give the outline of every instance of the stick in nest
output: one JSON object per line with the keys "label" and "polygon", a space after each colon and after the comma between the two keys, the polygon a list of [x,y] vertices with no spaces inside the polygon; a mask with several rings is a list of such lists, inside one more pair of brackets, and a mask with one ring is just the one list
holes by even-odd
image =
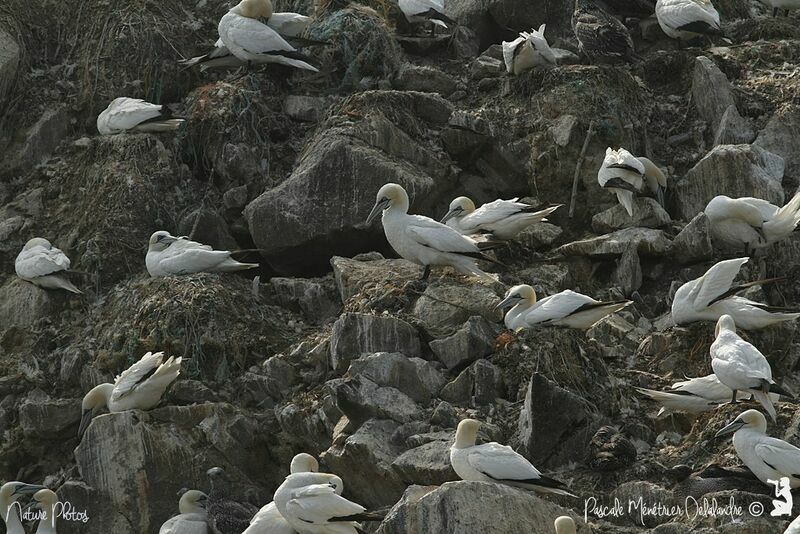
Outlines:
{"label": "stick in nest", "polygon": [[577,162],[573,180],[570,204],[569,213],[569,217],[573,218],[576,203],[577,191],[579,178],[583,162],[590,142],[593,135],[594,121],[592,120],[589,124],[581,151]]}

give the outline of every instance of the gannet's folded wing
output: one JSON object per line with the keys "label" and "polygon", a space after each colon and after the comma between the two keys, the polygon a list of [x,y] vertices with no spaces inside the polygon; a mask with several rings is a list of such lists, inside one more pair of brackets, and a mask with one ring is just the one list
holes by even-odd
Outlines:
{"label": "gannet's folded wing", "polygon": [[686,29],[690,31],[694,24],[699,22],[705,23],[714,28],[719,28],[719,16],[714,9],[713,13],[692,0],[685,0],[681,2],[675,2],[668,5],[664,5],[660,12],[660,20],[669,27],[676,29]]}
{"label": "gannet's folded wing", "polygon": [[762,442],[755,445],[755,453],[766,463],[785,476],[791,476],[800,478],[800,449],[783,440],[772,438],[765,438]]}
{"label": "gannet's folded wing", "polygon": [[148,352],[137,362],[132,365],[116,378],[115,385],[111,398],[112,401],[117,400],[128,394],[145,381],[156,371],[163,361],[163,352],[156,353]]}
{"label": "gannet's folded wing", "polygon": [[470,452],[467,458],[471,466],[480,472],[496,480],[516,480],[521,481],[541,478],[541,474],[529,461],[509,447],[495,443],[488,443],[474,447],[474,451]]}
{"label": "gannet's folded wing", "polygon": [[159,263],[162,268],[168,272],[174,274],[185,274],[210,271],[231,256],[231,252],[227,251],[219,251],[196,248],[191,248],[177,254],[161,259]]}
{"label": "gannet's folded wing", "polygon": [[408,236],[421,245],[443,252],[448,252],[466,254],[479,254],[479,249],[476,243],[472,240],[453,229],[445,225],[424,217],[416,216],[412,216],[413,222],[407,226],[405,230]]}
{"label": "gannet's folded wing", "polygon": [[713,266],[701,277],[695,281],[695,285],[690,292],[689,296],[692,306],[696,309],[702,310],[709,306],[712,302],[727,292],[731,287],[742,266],[749,261],[749,258],[737,258],[733,259],[721,261]]}
{"label": "gannet's folded wing", "polygon": [[537,323],[561,319],[579,311],[584,307],[601,305],[601,303],[592,298],[570,290],[566,290],[541,300],[539,306],[532,307],[530,311],[525,314],[525,320],[532,323]]}
{"label": "gannet's folded wing", "polygon": [[336,493],[334,488],[328,484],[316,484],[303,487],[293,492],[293,498],[289,500],[286,507],[289,513],[304,520],[318,523],[327,521],[336,518],[345,517],[364,512],[365,508],[342,497]]}
{"label": "gannet's folded wing", "polygon": [[98,118],[98,124],[102,121],[112,130],[117,130],[122,131],[131,129],[145,121],[156,118],[161,116],[162,106],[150,103],[143,100],[124,97],[114,99],[107,109],[102,112]]}
{"label": "gannet's folded wing", "polygon": [[736,201],[748,205],[751,209],[759,211],[762,221],[767,221],[772,219],[779,210],[781,208],[763,199],[749,197],[741,197]]}
{"label": "gannet's folded wing", "polygon": [[517,198],[510,200],[497,200],[484,204],[480,208],[462,218],[471,225],[478,226],[489,225],[505,219],[518,213],[532,210],[532,206],[523,203],[517,202]]}
{"label": "gannet's folded wing", "polygon": [[28,278],[34,278],[44,276],[69,269],[70,265],[70,260],[62,251],[54,247],[49,249],[38,246],[25,251],[25,255],[16,262],[15,267],[17,273],[22,276]]}
{"label": "gannet's folded wing", "polygon": [[278,13],[273,13],[268,20],[267,25],[283,36],[292,37],[296,37],[303,33],[308,27],[311,21],[310,17],[298,13],[286,12],[280,12]]}
{"label": "gannet's folded wing", "polygon": [[685,392],[713,401],[730,399],[733,391],[727,386],[721,383],[714,373],[701,377],[691,378],[685,381],[677,382],[671,386],[672,390]]}
{"label": "gannet's folded wing", "polygon": [[234,43],[246,51],[255,54],[267,53],[279,51],[288,52],[292,52],[296,50],[273,29],[257,20],[246,17],[237,17],[231,21],[227,31],[227,37]]}

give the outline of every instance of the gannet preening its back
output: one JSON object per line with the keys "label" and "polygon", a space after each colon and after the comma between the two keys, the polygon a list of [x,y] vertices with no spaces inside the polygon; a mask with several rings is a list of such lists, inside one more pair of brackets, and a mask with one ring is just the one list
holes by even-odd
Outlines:
{"label": "gannet preening its back", "polygon": [[64,277],[70,266],[70,260],[61,250],[51,245],[49,241],[43,238],[33,238],[28,241],[15,259],[15,270],[18,277],[33,284],[46,289],[63,289],[80,295],[82,292]]}
{"label": "gannet preening its back", "polygon": [[44,486],[28,484],[17,481],[13,481],[3,484],[0,488],[0,516],[5,523],[6,530],[7,534],[26,534],[20,519],[19,513],[21,509],[22,505],[15,504],[22,496],[31,495],[45,488]]}
{"label": "gannet preening its back", "polygon": [[208,527],[206,505],[208,497],[205,493],[197,490],[184,491],[179,500],[179,515],[173,517],[164,522],[159,530],[159,534],[209,534],[210,532]]}
{"label": "gannet preening its back", "polygon": [[787,308],[774,307],[737,296],[737,293],[747,288],[773,281],[776,279],[761,280],[733,286],[733,282],[742,265],[748,262],[749,258],[737,258],[719,262],[710,268],[703,276],[683,284],[675,293],[671,310],[673,320],[678,326],[701,321],[716,321],[724,314],[730,315],[737,326],[746,330],[760,329],[779,322],[797,319],[800,315],[800,310]]}
{"label": "gannet preening its back", "polygon": [[716,243],[730,249],[744,250],[745,255],[756,249],[762,248],[791,235],[800,222],[800,190],[782,207],[776,206],[765,200],[749,197],[733,199],[723,195],[717,196],[710,201],[704,211],[710,223],[712,237]]}
{"label": "gannet preening its back", "polygon": [[766,436],[767,420],[761,412],[751,409],[742,413],[732,422],[716,433],[716,437],[733,434],[733,444],[738,456],[754,475],[765,484],[769,484],[768,480],[779,480],[784,477],[789,477],[791,489],[800,487],[800,449],[785,441],[775,438]]}
{"label": "gannet preening its back", "polygon": [[720,23],[720,16],[710,0],[657,0],[655,11],[659,25],[666,35],[675,39],[687,40],[703,35],[713,35],[720,36],[724,35]]}
{"label": "gannet preening its back", "polygon": [[45,488],[34,493],[30,507],[39,510],[40,519],[34,534],[57,534],[56,523],[61,510],[57,505],[59,501],[57,494],[51,490]]}
{"label": "gannet preening its back", "polygon": [[664,194],[667,186],[667,179],[662,170],[647,158],[635,156],[623,148],[616,150],[608,147],[604,160],[598,172],[598,182],[600,186],[616,194],[621,205],[625,208],[629,215],[633,217],[633,200],[635,196],[650,196],[656,199],[661,206],[665,206]]}
{"label": "gannet preening its back", "polygon": [[504,299],[496,307],[500,309],[510,308],[506,314],[504,321],[507,328],[514,330],[531,327],[552,325],[580,329],[588,329],[603,318],[624,308],[633,302],[627,300],[604,302],[598,301],[587,296],[570,290],[566,290],[538,301],[535,290],[531,286],[523,284],[515,286],[508,290]]}
{"label": "gannet preening its back", "polygon": [[476,443],[480,422],[472,419],[464,419],[458,425],[454,442],[450,449],[450,462],[455,472],[462,480],[471,481],[492,482],[544,493],[552,493],[574,497],[563,483],[543,475],[524,457],[509,447],[495,442],[478,445]]}
{"label": "gannet preening its back", "polygon": [[435,35],[435,27],[439,26],[447,30],[447,23],[455,24],[455,21],[448,17],[445,13],[444,4],[444,0],[399,0],[398,5],[400,9],[409,23],[418,23],[431,22],[431,35]]}
{"label": "gannet preening its back", "polygon": [[482,251],[495,247],[497,243],[478,243],[446,225],[424,216],[408,214],[409,198],[402,186],[391,182],[381,187],[377,195],[375,204],[366,221],[368,225],[381,213],[385,236],[392,247],[401,257],[425,267],[423,279],[428,277],[432,265],[451,266],[462,273],[474,275],[487,281],[495,282],[497,278],[477,268],[476,259],[495,261],[481,253]]}
{"label": "gannet preening its back", "polygon": [[99,114],[96,121],[98,132],[103,135],[112,135],[128,131],[135,132],[166,132],[176,130],[186,121],[182,118],[173,118],[164,106],[150,103],[140,99],[120,97],[113,100],[104,111]]}
{"label": "gannet preening its back", "polygon": [[211,489],[208,494],[207,505],[208,521],[211,532],[222,534],[241,534],[248,527],[250,520],[257,511],[256,507],[248,503],[241,503],[234,500],[230,497],[230,484],[227,473],[221,467],[212,467],[206,472],[210,481]]}
{"label": "gannet preening its back", "polygon": [[85,395],[82,402],[82,415],[79,431],[79,436],[83,435],[97,410],[106,406],[110,412],[118,412],[135,409],[146,410],[154,407],[158,404],[167,388],[180,374],[180,366],[182,358],[169,357],[165,362],[163,352],[152,353],[148,352],[137,362],[132,365],[117,377],[114,384],[106,383],[96,386]]}
{"label": "gannet preening its back", "polygon": [[538,30],[532,29],[530,33],[521,32],[518,38],[511,42],[503,41],[502,46],[503,57],[507,72],[517,75],[538,66],[548,66],[557,64],[557,60],[544,35],[546,25],[542,24]]}
{"label": "gannet preening its back", "polygon": [[554,522],[555,534],[576,534],[577,530],[575,522],[571,517],[567,516],[559,516]]}
{"label": "gannet preening its back", "polygon": [[482,233],[489,233],[498,239],[505,240],[513,239],[516,235],[530,226],[540,222],[547,221],[546,217],[562,206],[556,205],[537,211],[532,206],[519,202],[517,197],[510,200],[497,200],[484,204],[480,208],[476,209],[474,202],[467,197],[462,196],[455,199],[450,203],[449,210],[440,221],[464,235],[474,235]]}
{"label": "gannet preening its back", "polygon": [[[241,534],[295,534],[295,530],[281,514],[278,510],[274,500],[260,509],[251,520],[249,527]],[[311,455],[304,453],[299,453],[292,459],[290,467],[290,474],[312,472],[318,472],[319,466],[317,460]],[[339,484],[335,489],[337,494],[341,494],[343,488],[343,484]]]}
{"label": "gannet preening its back", "polygon": [[572,28],[581,49],[591,60],[612,61],[626,60],[631,61],[638,58],[635,53],[632,39],[628,30],[622,22],[606,11],[604,4],[599,0],[576,0],[572,20]]}
{"label": "gannet preening its back", "polygon": [[148,251],[146,255],[146,267],[151,277],[188,274],[203,272],[232,272],[259,267],[257,263],[242,263],[233,259],[230,251],[213,250],[211,246],[192,241],[185,237],[175,237],[165,231],[157,231],[151,235]]}
{"label": "gannet preening its back", "polygon": [[256,19],[260,17],[269,19],[272,14],[272,6],[270,0],[242,0],[223,16],[218,25],[219,36],[223,44],[231,54],[246,64],[276,63],[316,72],[319,70],[307,62],[309,58],[300,53],[277,32],[272,28]]}
{"label": "gannet preening its back", "polygon": [[[710,348],[714,373],[720,381],[732,390],[731,402],[737,402],[737,391],[745,391],[751,393],[769,414],[774,422],[776,419],[776,413],[769,392],[779,389],[773,379],[770,365],[764,356],[756,347],[742,339],[736,332],[736,326],[733,318],[728,315],[722,315],[717,323],[715,333],[716,338]],[[783,390],[777,392],[786,394]]]}

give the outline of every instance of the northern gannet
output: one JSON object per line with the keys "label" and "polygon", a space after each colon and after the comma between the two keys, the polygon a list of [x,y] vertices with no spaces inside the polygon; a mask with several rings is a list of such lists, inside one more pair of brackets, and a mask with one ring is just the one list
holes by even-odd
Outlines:
{"label": "northern gannet", "polygon": [[544,35],[546,25],[542,24],[538,30],[532,29],[530,33],[522,32],[513,42],[502,41],[502,47],[503,57],[507,72],[517,75],[538,66],[548,66],[557,64],[557,60]]}
{"label": "northern gannet", "polygon": [[742,413],[732,422],[716,433],[716,437],[733,434],[733,444],[738,456],[754,475],[765,484],[769,484],[768,480],[777,481],[784,477],[789,477],[791,489],[800,487],[800,449],[785,441],[775,438],[766,436],[767,420],[761,412],[751,409]]}
{"label": "northern gannet", "polygon": [[96,411],[105,405],[111,413],[135,409],[147,410],[157,405],[167,388],[180,375],[180,366],[182,358],[169,357],[165,362],[163,352],[152,353],[148,352],[137,362],[132,365],[115,379],[114,384],[104,383],[94,387],[84,396],[82,403],[82,416],[79,431],[79,437],[83,435],[90,423]]}
{"label": "northern gannet", "polygon": [[631,61],[638,58],[635,53],[633,43],[628,30],[623,23],[604,9],[604,4],[598,0],[576,0],[572,20],[572,28],[580,48],[592,61],[599,60],[611,61],[620,60],[626,60]]}
{"label": "northern gannet", "polygon": [[41,514],[35,534],[56,534],[57,504],[59,501],[57,494],[51,490],[46,488],[38,491],[33,495],[33,500],[29,507],[39,510]]}
{"label": "northern gannet", "polygon": [[140,99],[120,97],[113,100],[105,110],[98,115],[96,123],[98,132],[103,135],[112,135],[128,131],[135,132],[164,132],[176,130],[186,121],[181,118],[174,118],[170,116],[169,109],[165,110],[164,106],[150,103]]}
{"label": "northern gannet", "polygon": [[554,522],[555,534],[576,534],[577,530],[575,522],[571,517],[567,516],[559,516]]}
{"label": "northern gannet", "polygon": [[708,204],[704,211],[710,223],[712,237],[715,242],[731,249],[740,250],[744,249],[744,254],[748,255],[753,250],[765,247],[775,242],[790,236],[800,222],[800,191],[798,191],[791,200],[782,207],[776,206],[765,200],[749,197],[745,197],[734,199],[724,195],[714,197]]}
{"label": "northern gannet", "polygon": [[212,467],[206,472],[210,482],[211,488],[208,494],[207,507],[209,528],[212,532],[222,534],[241,534],[248,526],[252,517],[256,514],[257,510],[255,506],[235,501],[230,496],[230,482],[227,474],[221,467]]}
{"label": "northern gannet", "polygon": [[737,258],[719,262],[710,268],[703,276],[683,284],[675,293],[671,310],[673,320],[678,326],[700,321],[716,321],[723,315],[728,314],[733,318],[737,326],[747,330],[755,330],[784,321],[797,319],[800,315],[800,311],[794,309],[774,307],[737,296],[736,293],[749,287],[763,284],[773,280],[762,280],[733,286],[733,282],[741,267],[750,258]]}
{"label": "northern gannet", "polygon": [[[789,11],[793,9],[800,9],[800,0],[759,0],[763,3],[772,8],[773,17],[777,17],[780,10],[784,10],[784,16],[789,17]],[[798,522],[798,533],[800,533],[800,522]]]}
{"label": "northern gannet", "polygon": [[[279,512],[274,500],[261,508],[251,520],[249,527],[241,534],[294,534],[295,530]],[[293,458],[290,465],[290,474],[313,472],[318,472],[319,465],[316,459],[311,455],[304,453],[300,453]],[[341,494],[343,487],[342,483],[335,488],[337,493]]]}
{"label": "northern gannet", "polygon": [[665,206],[664,192],[667,186],[667,179],[662,170],[646,157],[636,157],[624,148],[614,150],[609,147],[607,151],[602,165],[598,172],[598,182],[600,186],[616,194],[618,199],[630,216],[633,216],[633,202],[634,196],[650,196],[656,199],[661,206]]}
{"label": "northern gannet", "polygon": [[447,30],[447,23],[453,24],[456,22],[445,14],[444,4],[444,0],[399,0],[398,5],[400,9],[409,23],[418,23],[431,22],[431,35],[435,35],[435,27],[439,26]]}
{"label": "northern gannet", "polygon": [[477,210],[472,200],[463,196],[455,199],[450,203],[449,210],[440,221],[464,235],[476,235],[482,233],[489,233],[498,239],[505,240],[513,239],[519,233],[534,224],[545,221],[547,217],[562,205],[553,206],[537,211],[530,205],[519,202],[517,197],[510,200],[497,200],[484,204]]}
{"label": "northern gannet", "polygon": [[299,534],[358,534],[360,526],[357,522],[365,511],[364,507],[339,496],[342,481],[338,476],[324,473],[306,473],[289,474],[274,495],[274,502],[279,512]]}
{"label": "northern gannet", "polygon": [[256,19],[260,17],[269,19],[272,14],[272,5],[270,0],[241,0],[238,4],[229,10],[221,19],[218,26],[219,36],[223,44],[231,54],[248,65],[252,63],[277,63],[298,68],[318,72],[317,68],[307,63],[308,58],[299,52],[276,31],[272,28]]}
{"label": "northern gannet", "polygon": [[770,390],[776,390],[770,365],[764,356],[756,347],[742,339],[736,332],[736,326],[733,318],[728,315],[722,315],[717,323],[715,333],[716,338],[710,348],[714,373],[720,381],[732,390],[731,403],[737,402],[737,391],[745,391],[751,393],[769,414],[775,422],[776,412],[769,394]]}
{"label": "northern gannet", "polygon": [[504,320],[506,327],[511,330],[516,330],[529,327],[552,325],[580,329],[588,329],[603,318],[624,308],[633,302],[627,300],[604,302],[598,301],[587,296],[570,290],[566,290],[538,301],[535,291],[531,286],[523,284],[515,286],[508,290],[504,299],[495,307],[499,309],[511,308],[506,314]]}
{"label": "northern gannet", "polygon": [[17,481],[13,481],[3,484],[0,488],[0,515],[5,523],[7,534],[25,534],[25,530],[20,520],[21,505],[15,503],[24,495],[31,495],[45,488],[44,486],[28,484]]}
{"label": "northern gannet", "polygon": [[208,497],[205,493],[197,490],[190,490],[183,493],[179,500],[179,515],[173,517],[164,522],[159,530],[159,534],[207,534],[210,532],[208,527],[206,505]]}
{"label": "northern gannet", "polygon": [[723,32],[720,23],[720,16],[710,0],[657,0],[655,11],[659,25],[666,35],[674,39],[687,40],[703,35],[711,35],[722,36]]}
{"label": "northern gannet", "polygon": [[33,238],[28,241],[15,259],[15,270],[18,277],[40,287],[48,289],[63,289],[80,295],[82,292],[63,276],[69,270],[70,260],[61,250],[53,246],[46,238]]}
{"label": "northern gannet", "polygon": [[[786,530],[782,534],[800,534],[800,515],[798,515],[788,526]],[[787,11],[787,17],[788,15],[788,9]]]}
{"label": "northern gannet", "polygon": [[157,231],[151,235],[148,251],[146,255],[146,266],[151,277],[188,274],[202,272],[231,272],[255,268],[260,265],[256,263],[243,263],[233,260],[231,251],[223,251],[213,250],[211,246],[192,241],[185,237],[175,237],[165,231]]}
{"label": "northern gannet", "polygon": [[398,184],[388,183],[381,187],[377,195],[376,202],[366,221],[367,226],[381,213],[385,236],[392,247],[401,257],[425,267],[423,279],[427,278],[433,265],[451,266],[463,274],[471,274],[488,281],[495,282],[495,278],[477,267],[476,260],[481,259],[492,262],[482,251],[495,247],[496,243],[479,243],[461,234],[450,227],[424,216],[408,214],[409,198],[404,188]]}
{"label": "northern gannet", "polygon": [[462,480],[473,481],[492,482],[539,492],[573,496],[563,483],[543,475],[524,457],[505,445],[494,442],[477,445],[476,443],[480,422],[472,419],[464,419],[458,425],[454,443],[450,449],[450,462],[455,472]]}

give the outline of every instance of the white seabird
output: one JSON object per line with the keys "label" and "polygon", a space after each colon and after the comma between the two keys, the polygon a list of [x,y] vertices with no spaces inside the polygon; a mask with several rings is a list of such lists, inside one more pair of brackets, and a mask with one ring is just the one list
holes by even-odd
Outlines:
{"label": "white seabird", "polygon": [[61,250],[51,245],[49,241],[43,238],[33,238],[28,241],[15,259],[15,270],[18,277],[33,284],[46,289],[63,289],[78,294],[83,293],[62,275],[69,270],[70,260]]}
{"label": "white seabird", "polygon": [[208,498],[206,494],[197,490],[190,490],[183,493],[179,500],[179,514],[171,518],[164,522],[159,530],[159,534],[208,534],[209,532],[207,521],[206,503]]}
{"label": "white seabird", "polygon": [[736,326],[733,318],[728,315],[722,315],[717,323],[715,332],[716,338],[710,348],[713,370],[719,381],[732,389],[731,403],[737,402],[736,396],[738,391],[746,391],[752,394],[768,413],[775,422],[776,412],[769,394],[770,390],[777,391],[777,386],[773,379],[770,365],[764,356],[756,347],[742,339],[736,332]]}
{"label": "white seabird", "polygon": [[480,208],[476,209],[474,202],[466,196],[455,198],[449,205],[449,210],[440,221],[464,235],[474,235],[482,233],[489,233],[498,239],[505,240],[513,239],[517,234],[536,223],[547,221],[546,217],[562,206],[556,205],[537,211],[530,205],[519,202],[517,197],[510,200],[497,200],[484,204]]}
{"label": "white seabird", "polygon": [[242,263],[233,259],[230,251],[213,250],[211,246],[192,241],[185,237],[175,237],[165,231],[157,231],[151,235],[148,251],[146,255],[146,266],[151,277],[174,275],[180,275],[203,272],[231,272],[255,268],[260,266],[256,263]]}
{"label": "white seabird", "polygon": [[164,110],[164,106],[150,103],[140,99],[120,97],[113,100],[104,111],[98,115],[96,123],[98,132],[103,135],[112,135],[128,131],[135,132],[166,132],[176,130],[186,121],[182,118],[175,118],[171,117],[168,110]]}
{"label": "white seabird", "polygon": [[[242,534],[294,534],[295,530],[281,514],[278,510],[274,500],[261,508],[251,520],[250,525]],[[318,472],[319,465],[316,459],[311,455],[304,453],[299,453],[292,459],[290,467],[290,474],[313,472]],[[339,484],[335,489],[337,494],[341,494],[343,488],[343,484]]]}
{"label": "white seabird", "polygon": [[82,403],[82,417],[79,429],[79,436],[82,436],[92,419],[96,410],[106,406],[111,413],[135,409],[147,410],[157,405],[167,388],[180,374],[181,357],[176,358],[170,357],[165,362],[163,352],[152,353],[148,352],[137,362],[132,365],[116,378],[114,384],[106,383],[95,386],[84,397]]}
{"label": "white seabird", "polygon": [[219,36],[223,44],[231,54],[246,64],[276,63],[316,72],[319,70],[306,62],[309,58],[300,53],[277,32],[272,28],[256,19],[260,17],[269,19],[272,14],[272,3],[268,0],[241,0],[238,4],[229,10],[221,19],[218,26]]}
{"label": "white seabird", "polygon": [[761,280],[734,286],[733,282],[742,265],[748,262],[749,258],[737,258],[719,262],[710,268],[703,276],[683,284],[675,293],[671,310],[673,320],[678,326],[700,321],[715,321],[725,314],[731,315],[738,327],[748,330],[755,330],[784,321],[797,319],[800,315],[800,311],[794,309],[774,307],[737,296],[736,293],[749,287],[763,284],[774,280]]}
{"label": "white seabird", "polygon": [[444,0],[399,0],[398,5],[408,22],[413,24],[431,22],[431,35],[435,35],[435,27],[439,26],[444,29],[447,29],[447,23],[456,23],[445,14],[444,4]]}
{"label": "white seabird", "polygon": [[782,207],[776,206],[765,200],[749,197],[733,199],[724,195],[717,196],[710,201],[704,211],[709,220],[713,239],[719,244],[738,251],[743,249],[746,256],[753,250],[759,249],[790,236],[800,222],[800,191],[798,191],[791,200]]}
{"label": "white seabird", "polygon": [[733,434],[733,444],[738,456],[754,475],[765,484],[770,480],[779,480],[784,477],[789,477],[791,489],[800,487],[800,449],[785,441],[775,438],[766,436],[767,420],[761,412],[751,409],[742,413],[732,422],[716,433],[716,437]]}
{"label": "white seabird", "polygon": [[504,319],[505,324],[508,329],[513,330],[537,326],[554,325],[586,330],[605,317],[624,308],[633,302],[628,300],[601,302],[582,294],[570,290],[566,290],[538,301],[535,291],[531,286],[523,284],[515,286],[508,290],[504,299],[495,307],[499,309],[510,308]]}
{"label": "white seabird", "polygon": [[51,490],[46,488],[38,491],[33,495],[33,499],[29,506],[30,508],[39,510],[41,514],[35,534],[57,534],[56,525],[57,515],[60,510],[57,510],[57,504],[59,501],[57,494]]}
{"label": "white seabird", "polygon": [[342,480],[337,476],[329,473],[302,473],[290,474],[276,491],[274,495],[274,502],[279,512],[298,533],[305,534],[357,534],[359,526],[355,519],[365,512],[365,507],[339,496]]}
{"label": "white seabird", "polygon": [[31,495],[45,488],[40,485],[34,485],[16,481],[12,481],[4,484],[0,488],[0,516],[5,523],[6,530],[7,534],[25,534],[25,530],[20,520],[21,505],[15,503],[24,495]]}
{"label": "white seabird", "polygon": [[724,35],[721,27],[719,14],[710,0],[657,0],[655,11],[659,25],[666,35],[675,39],[686,40],[705,35],[715,35],[720,36]]}
{"label": "white seabird", "polygon": [[546,25],[542,24],[538,30],[532,29],[530,33],[522,31],[514,41],[502,41],[502,47],[503,57],[507,72],[518,75],[535,67],[557,65],[557,60],[544,35]]}
{"label": "white seabird", "polygon": [[627,150],[622,148],[615,150],[609,147],[607,151],[602,165],[598,172],[598,182],[600,186],[616,194],[618,199],[630,216],[633,216],[633,202],[634,196],[651,196],[656,199],[661,206],[665,206],[664,192],[667,186],[667,179],[662,170],[646,157],[636,157]]}
{"label": "white seabird", "polygon": [[567,516],[559,516],[554,522],[555,534],[576,534],[577,530],[575,522],[571,517]]}
{"label": "white seabird", "polygon": [[478,445],[476,443],[480,422],[472,419],[464,419],[458,424],[455,440],[450,450],[450,462],[455,472],[462,480],[471,481],[492,482],[539,492],[573,496],[563,483],[543,475],[524,457],[509,447],[494,442]]}
{"label": "white seabird", "polygon": [[800,515],[798,515],[788,526],[786,530],[782,534],[800,534]]}
{"label": "white seabird", "polygon": [[388,183],[381,187],[377,195],[376,202],[366,221],[367,226],[381,213],[385,236],[392,247],[401,257],[425,267],[423,279],[427,278],[433,265],[451,266],[463,274],[470,274],[494,283],[497,278],[477,268],[476,259],[495,262],[481,252],[495,247],[497,243],[479,243],[461,234],[452,228],[427,217],[418,215],[408,215],[409,198],[404,188],[398,184]]}

